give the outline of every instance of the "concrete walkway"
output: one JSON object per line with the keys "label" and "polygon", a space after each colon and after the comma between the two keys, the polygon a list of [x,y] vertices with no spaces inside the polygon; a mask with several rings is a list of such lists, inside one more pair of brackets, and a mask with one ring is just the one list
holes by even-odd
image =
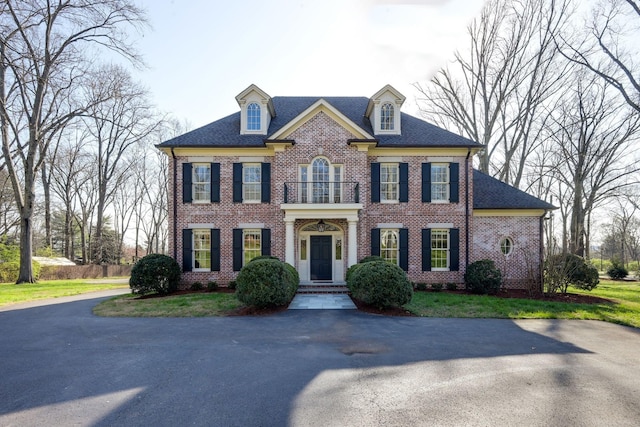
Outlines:
{"label": "concrete walkway", "polygon": [[315,309],[342,310],[346,309],[355,310],[356,306],[347,294],[297,294],[289,305],[289,310],[311,310]]}

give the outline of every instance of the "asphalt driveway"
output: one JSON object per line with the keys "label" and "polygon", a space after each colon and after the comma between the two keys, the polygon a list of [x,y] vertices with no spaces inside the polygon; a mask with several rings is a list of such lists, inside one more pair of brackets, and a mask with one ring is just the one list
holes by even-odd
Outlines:
{"label": "asphalt driveway", "polygon": [[95,298],[0,312],[0,425],[5,426],[144,426],[406,426],[410,425],[547,426],[637,426],[640,422],[640,332],[635,329],[594,321],[395,318],[371,315],[353,311],[289,311],[266,317],[125,319],[93,317],[90,310],[101,298]]}

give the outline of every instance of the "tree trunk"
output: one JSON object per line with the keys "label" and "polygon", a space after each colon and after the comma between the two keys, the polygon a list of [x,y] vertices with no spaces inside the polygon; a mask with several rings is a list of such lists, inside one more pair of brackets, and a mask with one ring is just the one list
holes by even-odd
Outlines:
{"label": "tree trunk", "polygon": [[53,245],[52,244],[51,217],[51,207],[50,184],[49,180],[47,177],[47,165],[46,163],[42,165],[41,174],[43,188],[44,194],[45,216],[45,243],[48,248],[51,249]]}
{"label": "tree trunk", "polygon": [[31,259],[32,249],[32,233],[31,214],[30,212],[26,214],[22,213],[21,216],[20,250],[20,264],[19,275],[16,284],[26,283],[35,283],[33,272]]}

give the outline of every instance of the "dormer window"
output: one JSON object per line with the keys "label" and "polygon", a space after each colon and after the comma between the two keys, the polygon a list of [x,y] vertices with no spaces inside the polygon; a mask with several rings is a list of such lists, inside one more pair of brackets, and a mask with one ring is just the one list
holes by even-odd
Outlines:
{"label": "dormer window", "polygon": [[247,130],[252,131],[259,131],[261,128],[261,110],[260,106],[256,103],[250,103],[247,108]]}
{"label": "dormer window", "polygon": [[381,108],[380,115],[381,130],[394,130],[394,108],[393,104],[387,102],[383,104]]}

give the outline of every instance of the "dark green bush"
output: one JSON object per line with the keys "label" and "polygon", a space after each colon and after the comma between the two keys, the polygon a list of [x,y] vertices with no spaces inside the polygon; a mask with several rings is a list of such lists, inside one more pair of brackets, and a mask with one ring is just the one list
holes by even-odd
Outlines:
{"label": "dark green bush", "polygon": [[300,281],[299,274],[295,268],[291,265],[287,263],[285,263],[285,266],[293,276],[297,288],[298,284],[299,286]]}
{"label": "dark green bush", "polygon": [[362,264],[354,264],[348,268],[345,276],[345,280],[348,284],[351,277],[354,273]]}
{"label": "dark green bush", "polygon": [[155,292],[159,294],[168,294],[177,290],[181,273],[180,267],[174,259],[166,255],[158,254],[150,254],[140,259],[132,268],[130,280],[130,287],[133,293],[143,294],[148,293]]}
{"label": "dark green bush", "polygon": [[597,269],[583,258],[574,254],[566,253],[568,254],[559,254],[548,257],[545,262],[544,275],[544,281],[546,292],[551,293],[559,292],[566,293],[569,285],[589,291],[595,288],[599,282],[599,275]]}
{"label": "dark green bush", "polygon": [[267,255],[261,255],[251,259],[249,262],[266,259],[272,259],[279,260],[279,258],[275,256]]}
{"label": "dark green bush", "polygon": [[218,285],[216,281],[209,281],[207,284],[207,289],[209,292],[213,292],[217,290],[218,289]]}
{"label": "dark green bush", "polygon": [[457,288],[457,284],[452,282],[446,284],[446,289],[450,291],[455,291]]}
{"label": "dark green bush", "polygon": [[195,291],[199,291],[203,289],[204,289],[204,287],[202,283],[198,281],[194,282],[193,282],[190,287],[190,290]]}
{"label": "dark green bush", "polygon": [[607,271],[607,275],[611,278],[616,280],[623,279],[628,276],[629,272],[620,261],[614,259],[611,261],[612,265]]}
{"label": "dark green bush", "polygon": [[436,292],[440,292],[443,288],[444,287],[443,284],[439,283],[434,283],[432,284],[431,285],[431,289]]}
{"label": "dark green bush", "polygon": [[374,255],[369,255],[371,256],[367,256],[360,260],[361,265],[363,263],[364,263],[376,261],[386,261],[385,259],[380,256]]}
{"label": "dark green bush", "polygon": [[465,287],[469,292],[480,294],[494,294],[498,292],[500,288],[502,280],[501,272],[495,265],[494,261],[486,259],[474,262],[469,265],[464,275]]}
{"label": "dark green bush", "polygon": [[229,289],[233,289],[235,290],[237,286],[237,284],[236,280],[232,280],[228,283],[228,287]]}
{"label": "dark green bush", "polygon": [[428,286],[427,283],[426,283],[421,282],[416,284],[416,290],[422,291],[426,291]]}
{"label": "dark green bush", "polygon": [[364,263],[352,273],[348,285],[353,297],[369,305],[382,309],[397,306],[401,306],[409,302],[413,295],[413,288],[405,273],[399,266],[383,261],[373,261]]}
{"label": "dark green bush", "polygon": [[247,305],[259,307],[268,307],[286,305],[294,298],[298,285],[294,276],[284,262],[274,259],[262,259],[254,262],[250,262],[241,269],[236,281],[236,294],[238,299],[243,303]]}

